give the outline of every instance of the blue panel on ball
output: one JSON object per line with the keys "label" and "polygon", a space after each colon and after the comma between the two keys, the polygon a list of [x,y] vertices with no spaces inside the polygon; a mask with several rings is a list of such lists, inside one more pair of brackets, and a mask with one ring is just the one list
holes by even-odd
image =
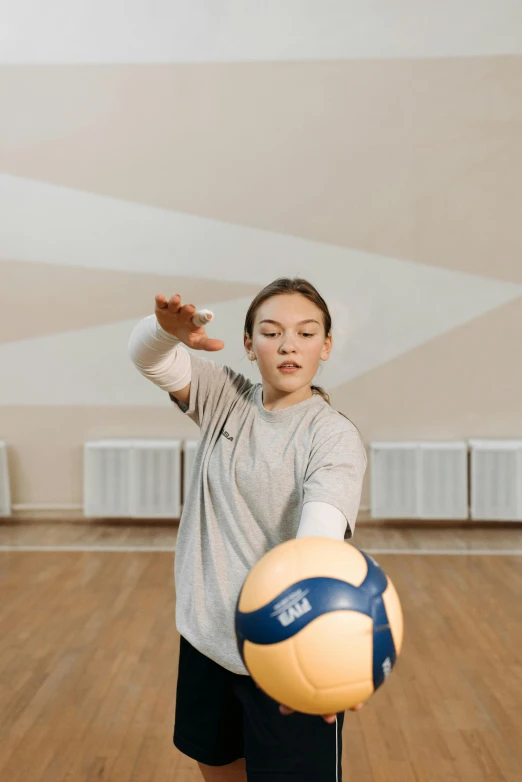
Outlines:
{"label": "blue panel on ball", "polygon": [[312,621],[323,614],[340,610],[351,610],[363,613],[371,618],[371,600],[367,593],[348,583],[334,578],[316,577],[297,582],[279,594],[275,599],[258,610],[247,613],[236,611],[236,633],[238,637],[256,644],[265,645],[273,644],[286,640],[299,632]]}
{"label": "blue panel on ball", "polygon": [[372,597],[373,641],[373,662],[372,667],[374,690],[381,686],[395,664],[396,658],[396,651],[382,595],[387,586],[387,578],[384,572],[372,557],[361,551],[368,565],[368,571],[365,579],[361,585]]}
{"label": "blue panel on ball", "polygon": [[391,671],[396,661],[396,651],[382,595],[378,595],[372,599],[373,639],[373,664],[372,666],[374,691],[380,686]]}
{"label": "blue panel on ball", "polygon": [[358,549],[363,556],[367,564],[367,573],[365,578],[359,588],[368,592],[370,596],[382,595],[387,586],[387,579],[386,575],[375,560],[363,551]]}

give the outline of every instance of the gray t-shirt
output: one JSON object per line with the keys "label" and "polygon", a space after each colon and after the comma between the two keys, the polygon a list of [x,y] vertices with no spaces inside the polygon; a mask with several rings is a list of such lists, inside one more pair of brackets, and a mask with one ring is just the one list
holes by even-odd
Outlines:
{"label": "gray t-shirt", "polygon": [[360,501],[362,484],[367,462],[364,446],[356,427],[317,394],[286,409],[267,411],[262,404],[262,383],[254,383],[229,367],[191,354],[191,384],[189,405],[182,403],[172,397],[172,401],[200,427],[201,438],[185,500],[177,541],[175,567],[177,630],[198,650],[228,670],[240,674],[247,674],[236,646],[234,631],[234,613],[239,592],[248,573],[264,554],[277,545],[296,536],[304,502],[315,501],[330,503],[344,513],[352,535]]}

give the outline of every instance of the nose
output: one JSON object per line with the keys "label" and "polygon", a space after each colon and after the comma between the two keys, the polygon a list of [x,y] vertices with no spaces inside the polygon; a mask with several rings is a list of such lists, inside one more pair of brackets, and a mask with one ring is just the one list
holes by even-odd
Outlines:
{"label": "nose", "polygon": [[296,352],[295,348],[291,339],[292,338],[286,337],[282,342],[279,348],[279,353],[286,354],[292,352]]}

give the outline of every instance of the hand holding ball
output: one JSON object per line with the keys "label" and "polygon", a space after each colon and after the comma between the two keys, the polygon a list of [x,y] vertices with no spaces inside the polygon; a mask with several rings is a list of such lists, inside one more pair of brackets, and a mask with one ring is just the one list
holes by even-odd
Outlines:
{"label": "hand holding ball", "polygon": [[270,697],[294,710],[310,714],[332,714],[349,709],[368,699],[389,675],[401,650],[403,634],[403,619],[399,598],[391,581],[372,558],[349,543],[324,538],[302,538],[290,540],[272,549],[252,568],[243,585],[237,604],[235,623],[238,647],[245,665],[254,680]]}

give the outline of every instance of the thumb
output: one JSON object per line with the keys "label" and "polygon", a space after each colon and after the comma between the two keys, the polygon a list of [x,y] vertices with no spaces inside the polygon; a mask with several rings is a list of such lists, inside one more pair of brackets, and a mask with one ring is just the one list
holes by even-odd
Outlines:
{"label": "thumb", "polygon": [[207,337],[201,341],[201,349],[207,351],[213,352],[218,351],[223,349],[225,345],[223,341],[217,339],[209,338]]}

